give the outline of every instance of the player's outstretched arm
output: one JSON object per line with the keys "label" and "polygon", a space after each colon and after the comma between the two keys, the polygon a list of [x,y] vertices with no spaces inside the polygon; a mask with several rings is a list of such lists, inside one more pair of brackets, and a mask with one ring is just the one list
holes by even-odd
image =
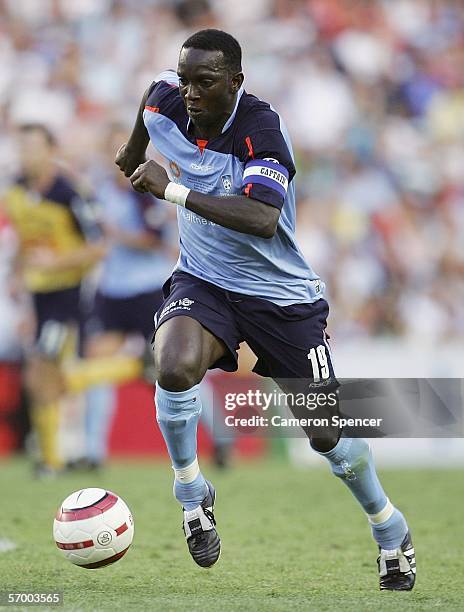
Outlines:
{"label": "player's outstretched arm", "polygon": [[199,193],[177,184],[170,182],[165,169],[153,160],[149,160],[138,167],[129,178],[135,190],[142,192],[149,192],[159,199],[164,199],[186,208],[219,225],[239,232],[253,235],[264,238],[271,238],[275,233],[280,214],[280,209],[245,196],[226,196],[222,197]]}
{"label": "player's outstretched arm", "polygon": [[139,165],[145,161],[145,154],[149,141],[149,135],[143,121],[143,113],[150,88],[148,88],[143,95],[132,132],[127,143],[122,144],[116,155],[115,162],[124,173],[126,177],[130,177]]}

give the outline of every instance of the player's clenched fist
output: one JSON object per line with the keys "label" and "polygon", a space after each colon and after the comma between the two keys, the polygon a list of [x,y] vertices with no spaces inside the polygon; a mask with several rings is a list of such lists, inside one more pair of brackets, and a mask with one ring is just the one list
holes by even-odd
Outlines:
{"label": "player's clenched fist", "polygon": [[165,197],[165,192],[166,188],[169,183],[169,179],[165,169],[153,160],[148,160],[148,161],[138,166],[134,173],[130,176],[130,180],[134,189],[140,192],[149,192],[161,199]]}
{"label": "player's clenched fist", "polygon": [[123,143],[118,150],[116,155],[115,162],[119,167],[126,177],[130,177],[134,172],[141,162],[146,161],[144,156],[141,157],[139,153],[133,152],[127,145],[127,143]]}

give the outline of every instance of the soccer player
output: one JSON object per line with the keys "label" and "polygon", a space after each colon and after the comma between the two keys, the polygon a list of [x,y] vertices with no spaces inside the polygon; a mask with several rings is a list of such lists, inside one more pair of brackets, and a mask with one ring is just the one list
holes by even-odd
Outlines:
{"label": "soccer player", "polygon": [[58,446],[57,435],[59,423],[59,400],[66,389],[60,370],[60,362],[69,339],[70,324],[79,327],[81,323],[80,289],[83,276],[103,256],[104,248],[100,242],[91,240],[95,230],[88,204],[79,194],[75,185],[56,165],[57,146],[54,137],[45,125],[29,124],[20,126],[18,140],[21,163],[21,173],[14,185],[6,191],[1,202],[19,238],[19,264],[22,270],[25,286],[31,293],[36,319],[36,345],[28,358],[26,381],[31,397],[31,423],[37,435],[40,458],[36,471],[37,476],[53,475],[63,466]]}
{"label": "soccer player", "polygon": [[[126,344],[134,345],[134,351],[142,360],[145,346],[153,336],[153,314],[163,302],[162,286],[171,273],[174,249],[170,252],[169,240],[170,236],[167,211],[152,195],[136,193],[113,164],[111,172],[101,180],[96,192],[101,208],[102,229],[109,245],[108,250],[102,262],[97,294],[87,327],[86,356],[90,358],[107,358],[110,366],[110,358],[125,350]],[[77,463],[90,468],[98,468],[106,460],[109,434],[115,405],[114,385],[108,383],[93,386],[87,391],[86,422],[86,460]],[[120,144],[122,138],[127,137],[126,130],[115,124],[112,128],[107,148],[113,158],[116,142]],[[132,341],[138,336],[146,341],[138,345]]]}
{"label": "soccer player", "polygon": [[[294,240],[295,220],[295,168],[290,140],[281,118],[269,105],[244,91],[240,45],[230,34],[215,30],[203,30],[191,36],[182,46],[176,72],[162,72],[146,91],[129,141],[119,149],[116,162],[138,191],[147,191],[177,206],[181,248],[180,257],[166,292],[166,300],[156,315],[157,325],[154,348],[157,392],[157,417],[175,470],[174,495],[184,508],[184,530],[191,556],[200,566],[209,567],[219,559],[220,542],[213,513],[215,490],[200,471],[196,453],[196,430],[200,411],[199,384],[209,367],[236,370],[238,344],[245,339],[258,358],[253,371],[273,378],[302,380],[335,379],[325,336],[328,305],[324,298],[324,285],[315,272],[308,266]],[[401,512],[389,501],[377,477],[369,445],[362,439],[339,438],[339,432],[328,431],[324,436],[311,435],[311,447],[327,459],[334,473],[347,485],[367,515],[380,552],[378,562],[381,590],[411,590],[415,580],[415,559],[408,526]],[[172,177],[158,164],[144,157],[149,139],[168,162]]]}

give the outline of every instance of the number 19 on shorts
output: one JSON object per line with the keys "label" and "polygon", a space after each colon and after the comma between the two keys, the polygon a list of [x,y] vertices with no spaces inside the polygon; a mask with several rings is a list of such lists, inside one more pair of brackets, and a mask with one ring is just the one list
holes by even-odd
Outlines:
{"label": "number 19 on shorts", "polygon": [[325,345],[319,345],[316,347],[311,348],[307,356],[311,363],[313,374],[313,378],[314,382],[318,382],[322,379],[328,379],[330,375],[330,370],[327,355],[327,350]]}

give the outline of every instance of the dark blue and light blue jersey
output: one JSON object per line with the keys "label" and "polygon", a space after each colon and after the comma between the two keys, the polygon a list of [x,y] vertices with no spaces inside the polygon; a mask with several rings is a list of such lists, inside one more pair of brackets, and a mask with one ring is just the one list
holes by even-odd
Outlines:
{"label": "dark blue and light blue jersey", "polygon": [[[158,289],[162,286],[171,273],[172,263],[166,255],[166,249],[161,248],[154,250],[132,248],[121,244],[115,244],[109,251],[104,260],[99,285],[99,292],[106,296],[116,298],[127,298]],[[164,215],[160,209],[160,204],[154,200],[152,196],[139,194],[130,189],[122,189],[112,180],[106,180],[102,185],[97,194],[102,207],[102,216],[109,224],[127,232],[139,233],[143,231],[152,233],[163,239],[165,231]]]}
{"label": "dark blue and light blue jersey", "polygon": [[324,286],[317,274],[309,267],[295,241],[295,191],[293,179],[295,174],[294,160],[289,136],[280,116],[266,103],[240,89],[234,110],[219,136],[209,141],[196,140],[179,89],[177,75],[170,70],[160,74],[150,88],[143,116],[152,144],[167,160],[172,180],[198,192],[224,197],[222,206],[234,206],[234,195],[244,195],[281,210],[277,231],[271,239],[265,239],[222,227],[185,208],[178,207],[178,220],[180,240],[180,256],[176,268],[228,290],[262,298],[283,306],[298,303],[311,303],[322,297]]}

